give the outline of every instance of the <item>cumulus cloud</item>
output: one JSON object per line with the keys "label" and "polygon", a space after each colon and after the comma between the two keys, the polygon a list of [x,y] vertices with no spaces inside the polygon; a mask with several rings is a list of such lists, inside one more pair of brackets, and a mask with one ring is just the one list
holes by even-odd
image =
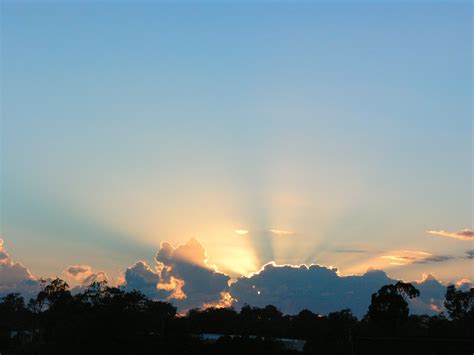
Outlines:
{"label": "cumulus cloud", "polygon": [[[185,243],[176,247],[164,241],[158,251],[153,266],[141,260],[126,269],[123,278],[123,287],[127,290],[139,290],[151,298],[172,302],[181,312],[196,307],[240,307],[247,303],[253,306],[263,307],[269,304],[275,305],[285,313],[294,314],[304,309],[323,314],[350,307],[359,318],[367,312],[371,295],[384,285],[398,281],[387,276],[386,272],[371,269],[362,275],[348,276],[339,276],[337,269],[316,265],[278,265],[268,262],[260,271],[248,276],[242,276],[229,286],[230,277],[208,263],[207,253],[202,245],[194,238]],[[0,295],[12,292],[22,292],[26,297],[36,295],[40,287],[39,282],[30,273],[27,268],[11,259],[0,240]],[[446,287],[429,274],[421,281],[413,283],[421,292],[420,297],[412,301],[410,307],[412,312],[432,314],[442,309]],[[392,262],[401,264],[439,262],[450,260],[449,256],[434,255],[424,252],[403,251],[383,256]],[[107,276],[102,272],[94,272],[90,265],[72,265],[63,272],[81,284],[74,289],[81,291],[84,286],[96,281],[106,280]],[[473,251],[467,251],[468,257],[473,255]]]}
{"label": "cumulus cloud", "polygon": [[8,255],[4,249],[3,247],[4,243],[3,239],[0,239],[0,263],[3,259],[4,260],[8,259]]}
{"label": "cumulus cloud", "polygon": [[93,273],[84,279],[83,278],[82,284],[87,286],[95,282],[101,282],[106,281],[108,280],[107,276],[105,272],[96,272],[98,273]]}
{"label": "cumulus cloud", "polygon": [[139,290],[149,297],[153,298],[164,299],[168,297],[168,293],[164,291],[160,291],[157,286],[160,282],[160,270],[155,267],[154,269],[149,266],[143,261],[138,261],[132,266],[127,269],[124,274],[125,288],[131,290]]}
{"label": "cumulus cloud", "polygon": [[[375,292],[384,285],[398,281],[389,277],[382,270],[370,270],[359,276],[339,276],[336,270],[317,265],[281,266],[270,263],[263,267],[261,271],[250,276],[239,278],[231,287],[230,291],[235,300],[234,304],[238,308],[246,303],[262,307],[268,304],[273,304],[279,308],[285,313],[294,314],[304,309],[308,309],[316,313],[324,314],[346,308],[350,308],[356,316],[362,317],[367,311],[370,301],[371,294]],[[413,284],[422,291],[422,296],[410,305],[412,312],[433,314],[434,310],[431,304],[441,308],[446,288],[432,277]]]}
{"label": "cumulus cloud", "polygon": [[66,278],[78,283],[80,285],[76,287],[74,291],[81,291],[84,287],[96,282],[108,281],[107,275],[103,271],[98,272],[94,272],[90,265],[83,264],[81,265],[74,265],[70,266],[63,271],[63,273],[66,277]]}
{"label": "cumulus cloud", "polygon": [[186,310],[191,308],[200,307],[206,304],[219,304],[226,299],[230,277],[207,263],[208,258],[205,249],[194,237],[186,243],[175,248],[169,242],[163,242],[155,257],[156,266],[152,267],[141,261],[126,270],[124,277],[126,288],[140,290],[150,297],[160,299],[172,301],[180,310]]}
{"label": "cumulus cloud", "polygon": [[427,233],[434,235],[442,236],[461,240],[468,240],[473,241],[474,239],[474,230],[472,229],[464,229],[464,230],[457,232],[449,232],[442,230],[435,230],[427,231]]}
{"label": "cumulus cloud", "polygon": [[416,313],[423,314],[428,314],[437,313],[445,309],[443,303],[446,290],[446,286],[442,284],[431,274],[423,275],[422,281],[413,282],[413,284],[420,292],[420,296],[417,298],[410,301],[411,305],[410,306],[411,310]]}
{"label": "cumulus cloud", "polygon": [[216,268],[207,264],[208,258],[205,249],[197,240],[193,238],[186,243],[175,248],[170,243],[163,243],[156,256],[156,261],[162,265],[161,272],[162,283],[170,283],[173,278],[183,281],[182,290],[188,297],[179,299],[177,303],[180,306],[186,308],[199,307],[204,304],[219,302],[222,298],[221,293],[228,291],[229,276],[216,270]]}
{"label": "cumulus cloud", "polygon": [[25,266],[20,263],[14,261],[9,255],[4,248],[4,243],[3,239],[0,239],[0,296],[13,292],[20,293],[27,299],[34,296],[39,289],[40,285],[38,281],[29,271]]}
{"label": "cumulus cloud", "polygon": [[262,307],[268,304],[273,304],[286,313],[294,314],[303,309],[308,309],[318,313],[327,313],[349,307],[358,315],[364,314],[372,292],[389,281],[385,273],[377,271],[370,271],[365,278],[360,279],[364,283],[357,283],[358,277],[341,278],[337,274],[336,270],[316,265],[306,266],[279,266],[272,263],[264,265],[261,271],[248,277],[240,277],[231,287],[231,293],[236,300],[236,306],[240,307],[246,303]]}
{"label": "cumulus cloud", "polygon": [[173,300],[171,299],[181,300],[187,298],[187,296],[184,292],[183,290],[184,284],[184,280],[179,279],[172,276],[171,276],[168,283],[162,282],[157,284],[157,289],[161,290],[170,291],[170,293],[168,297],[167,296],[167,300]]}
{"label": "cumulus cloud", "polygon": [[471,281],[471,280],[464,278],[459,280],[455,283],[455,284],[457,288],[463,291],[467,291],[474,287],[474,282]]}
{"label": "cumulus cloud", "polygon": [[[285,313],[294,314],[304,309],[323,314],[350,307],[357,316],[362,317],[367,311],[372,294],[384,285],[398,282],[383,271],[370,269],[364,275],[340,276],[336,269],[317,265],[278,265],[272,262],[264,265],[260,271],[248,276],[241,276],[229,287],[229,277],[207,263],[208,258],[204,248],[196,239],[192,239],[185,244],[175,247],[165,241],[155,256],[156,265],[150,266],[141,261],[127,269],[124,276],[126,288],[140,290],[152,298],[170,301],[182,311],[197,307],[223,307],[234,306],[238,309],[245,304],[262,307],[272,303]],[[419,298],[411,302],[411,312],[434,314],[437,310],[442,309],[445,287],[433,277],[429,275],[419,282],[414,282],[415,287],[419,288],[422,294]],[[452,257],[435,255],[425,252],[401,251],[397,254],[384,256],[391,261],[405,264],[414,263],[443,262]]]}
{"label": "cumulus cloud", "polygon": [[194,238],[191,238],[186,244],[178,246],[176,249],[170,243],[166,242],[162,243],[161,248],[158,252],[156,256],[156,260],[164,265],[173,267],[181,263],[190,264],[205,268],[208,268],[207,262],[208,258],[207,254],[203,246]]}

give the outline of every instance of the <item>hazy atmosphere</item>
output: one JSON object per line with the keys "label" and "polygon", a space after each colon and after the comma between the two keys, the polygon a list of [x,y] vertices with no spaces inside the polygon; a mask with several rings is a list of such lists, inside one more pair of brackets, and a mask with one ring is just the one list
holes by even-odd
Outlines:
{"label": "hazy atmosphere", "polygon": [[470,2],[344,2],[287,2],[173,3],[47,2],[43,3],[3,1],[2,6],[2,72],[0,256],[0,295],[15,291],[30,295],[38,291],[40,277],[61,277],[78,291],[93,281],[107,279],[110,284],[140,290],[151,298],[169,301],[181,310],[212,305],[275,305],[288,314],[305,308],[324,313],[350,307],[358,317],[366,312],[371,293],[383,285],[399,279],[416,283],[422,296],[412,302],[415,313],[440,311],[447,283],[469,286],[474,280],[474,240],[472,198],[472,11]]}

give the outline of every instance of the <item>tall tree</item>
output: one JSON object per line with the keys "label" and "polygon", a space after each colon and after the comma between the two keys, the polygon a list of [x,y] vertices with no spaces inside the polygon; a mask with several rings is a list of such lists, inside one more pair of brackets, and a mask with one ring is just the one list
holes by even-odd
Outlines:
{"label": "tall tree", "polygon": [[407,321],[409,314],[409,309],[407,300],[418,297],[420,293],[412,284],[399,281],[395,284],[386,285],[379,289],[377,293],[372,294],[371,303],[366,318],[370,321],[381,324],[386,324],[395,327]]}

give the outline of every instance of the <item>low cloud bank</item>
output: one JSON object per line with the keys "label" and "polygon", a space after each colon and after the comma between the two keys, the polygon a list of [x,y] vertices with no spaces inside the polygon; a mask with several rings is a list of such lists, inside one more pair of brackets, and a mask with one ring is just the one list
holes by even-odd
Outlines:
{"label": "low cloud bank", "polygon": [[[231,287],[230,293],[237,299],[234,306],[239,307],[246,303],[257,306],[264,306],[271,303],[286,313],[293,314],[303,309],[308,309],[316,313],[325,314],[346,308],[350,308],[359,318],[366,314],[371,295],[384,285],[398,281],[387,276],[386,272],[379,270],[370,270],[359,276],[339,276],[336,269],[332,269],[317,265],[305,266],[279,266],[271,263],[264,266],[261,271],[249,277],[241,277]],[[431,314],[435,313],[434,306],[441,308],[446,287],[430,276],[419,282],[413,282],[414,286],[420,290],[422,296],[410,305],[413,313],[424,313]]]}
{"label": "low cloud bank", "polygon": [[[140,260],[125,270],[121,287],[127,290],[138,290],[151,298],[172,302],[182,312],[193,308],[233,306],[238,309],[246,304],[262,307],[272,303],[286,314],[295,314],[304,309],[308,309],[316,313],[325,314],[347,308],[351,309],[356,316],[361,317],[366,313],[372,294],[384,285],[398,281],[391,278],[382,270],[369,270],[364,275],[339,276],[336,269],[317,265],[278,265],[271,263],[264,265],[261,270],[249,276],[242,276],[230,284],[231,278],[208,263],[207,253],[202,245],[194,238],[183,245],[175,247],[166,242],[162,243],[152,266]],[[20,292],[27,299],[36,295],[40,288],[40,283],[25,266],[14,261],[6,252],[0,238],[0,297],[11,292]],[[412,301],[410,306],[412,313],[425,314],[433,314],[441,311],[446,287],[429,274],[421,281],[412,283],[420,290],[420,297]],[[107,276],[102,272],[94,272],[90,265],[72,265],[64,270],[62,274],[79,284],[73,290],[79,291],[92,282],[106,280]],[[394,255],[393,262],[414,263],[442,262],[452,257],[434,256],[427,253],[417,252],[416,256]],[[461,287],[469,287],[472,282],[463,279]],[[462,258],[473,258],[471,250]]]}
{"label": "low cloud bank", "polygon": [[[277,265],[273,263],[266,264],[260,271],[249,276],[242,276],[229,286],[230,277],[220,272],[207,264],[207,256],[204,248],[197,240],[192,239],[185,244],[175,248],[169,243],[163,243],[156,257],[157,265],[153,268],[140,261],[125,272],[125,287],[129,289],[139,289],[151,297],[170,301],[182,311],[197,307],[222,306],[233,306],[238,309],[246,304],[263,307],[269,304],[275,305],[285,313],[294,314],[304,309],[323,314],[349,308],[360,318],[367,312],[372,294],[384,285],[398,282],[381,270],[369,270],[364,275],[346,276],[339,276],[336,269],[315,265]],[[433,314],[442,309],[446,287],[429,274],[421,281],[412,283],[421,291],[421,296],[412,302],[410,306],[413,313],[425,314]],[[424,253],[409,262],[423,263],[444,261],[451,258]]]}

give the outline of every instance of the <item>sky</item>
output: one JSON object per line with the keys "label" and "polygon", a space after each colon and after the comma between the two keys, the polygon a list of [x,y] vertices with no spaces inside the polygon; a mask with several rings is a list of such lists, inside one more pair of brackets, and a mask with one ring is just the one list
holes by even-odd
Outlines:
{"label": "sky", "polygon": [[[195,239],[206,252],[182,253],[188,263],[220,272],[219,283],[257,272],[265,265],[318,265],[337,268],[339,276],[362,275],[369,269],[382,269],[393,279],[420,280],[428,274],[445,283],[474,278],[472,188],[472,9],[469,1],[396,2],[275,2],[269,1],[191,2],[23,2],[3,1],[2,6],[2,64],[1,181],[0,236],[10,256],[28,268],[31,278],[64,276],[77,281],[67,267],[86,265],[83,277],[102,272],[115,282],[125,282],[125,270],[149,272],[154,264],[168,265],[155,254],[169,244],[173,249]],[[150,277],[166,291],[179,289],[182,273]]]}

